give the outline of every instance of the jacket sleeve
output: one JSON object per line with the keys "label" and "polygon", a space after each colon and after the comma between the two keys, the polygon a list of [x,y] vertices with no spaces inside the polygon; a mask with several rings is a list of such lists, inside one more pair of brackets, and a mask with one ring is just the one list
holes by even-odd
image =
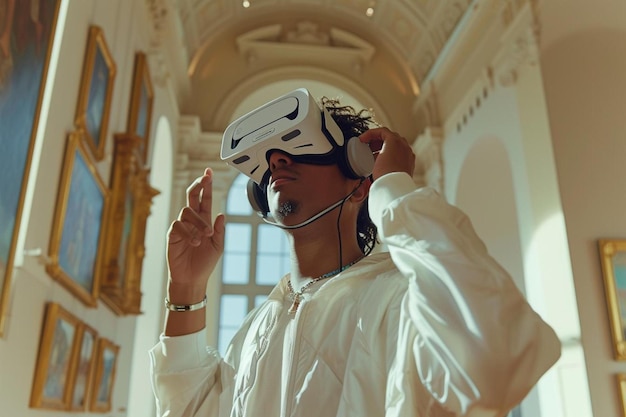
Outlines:
{"label": "jacket sleeve", "polygon": [[[380,239],[387,247],[395,265],[408,280],[408,289],[402,298],[396,339],[389,342],[394,353],[388,372],[387,409],[399,410],[421,408],[407,391],[426,390],[436,404],[456,416],[479,417],[502,416],[523,399],[540,378],[560,357],[560,343],[554,332],[529,305],[508,274],[487,252],[486,247],[475,233],[467,216],[457,208],[449,204],[434,190],[428,187],[418,188],[407,173],[390,173],[376,180],[371,187],[369,202],[370,216],[378,228]],[[389,415],[407,415],[397,412]]]}
{"label": "jacket sleeve", "polygon": [[189,335],[173,337],[161,335],[159,343],[150,350],[152,388],[156,398],[157,416],[179,417],[204,416],[208,417],[218,416],[221,385],[219,368],[224,364],[218,352],[206,346],[206,335],[204,330]]}

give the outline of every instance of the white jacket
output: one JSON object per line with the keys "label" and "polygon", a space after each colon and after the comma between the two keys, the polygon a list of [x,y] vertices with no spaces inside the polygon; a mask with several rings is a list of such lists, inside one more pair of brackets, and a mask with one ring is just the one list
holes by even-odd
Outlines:
{"label": "white jacket", "polygon": [[178,337],[162,337],[151,353],[153,383],[159,416],[253,417],[322,417],[343,416],[429,417],[458,416],[485,417],[503,416],[522,399],[560,355],[560,343],[552,329],[531,309],[508,275],[488,254],[484,245],[475,234],[467,217],[430,188],[417,188],[408,174],[394,173],[378,178],[370,190],[370,215],[389,251],[371,255],[329,280],[319,282],[306,291],[295,317],[287,312],[292,302],[284,277],[271,293],[267,302],[250,314],[233,340],[224,359],[213,348],[207,348],[205,331]]}

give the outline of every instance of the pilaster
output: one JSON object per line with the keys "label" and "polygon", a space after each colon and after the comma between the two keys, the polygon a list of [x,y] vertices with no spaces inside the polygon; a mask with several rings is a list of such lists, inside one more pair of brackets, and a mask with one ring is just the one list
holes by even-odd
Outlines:
{"label": "pilaster", "polygon": [[416,156],[416,168],[413,177],[416,183],[420,184],[424,184],[437,190],[438,192],[443,194],[444,184],[443,170],[442,147],[444,137],[442,128],[429,126],[417,138],[412,146]]}

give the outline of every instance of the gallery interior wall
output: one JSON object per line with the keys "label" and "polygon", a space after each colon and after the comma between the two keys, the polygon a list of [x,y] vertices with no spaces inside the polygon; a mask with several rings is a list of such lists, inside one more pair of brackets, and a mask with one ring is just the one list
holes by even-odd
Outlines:
{"label": "gallery interior wall", "polygon": [[[31,179],[32,206],[22,224],[23,246],[31,255],[19,256],[12,282],[6,334],[0,342],[0,395],[3,405],[2,414],[25,417],[46,415],[55,416],[66,416],[69,412],[31,409],[29,403],[46,303],[53,300],[97,330],[100,336],[107,338],[120,346],[111,410],[107,415],[125,417],[130,399],[130,380],[138,316],[117,316],[101,302],[97,308],[88,308],[46,273],[45,266],[65,147],[68,133],[75,129],[74,119],[89,25],[96,25],[101,27],[117,68],[104,158],[97,163],[98,174],[108,185],[113,153],[113,134],[126,131],[135,53],[139,51],[154,54],[149,37],[151,22],[144,2],[117,0],[64,0],[61,7],[56,44],[58,55],[53,79],[49,79],[46,88],[50,89],[49,116],[40,122],[40,157]],[[155,98],[151,130],[155,133],[157,121],[163,117],[175,126],[178,122],[178,104],[172,99],[171,86],[167,79],[159,80],[157,71],[153,71]],[[155,286],[163,290],[162,271]],[[169,203],[166,218],[161,220],[170,223]],[[94,415],[94,413],[73,412],[72,415]],[[151,333],[157,335],[161,328],[154,328]],[[149,248],[161,251],[164,246]],[[150,410],[151,401],[146,404]],[[170,133],[168,140],[174,139]]]}
{"label": "gallery interior wall", "polygon": [[595,416],[619,416],[623,409],[615,381],[616,375],[626,371],[626,363],[615,361],[609,330],[607,312],[597,246],[597,238],[624,238],[626,234],[626,183],[624,179],[622,158],[626,153],[626,126],[624,115],[626,104],[626,80],[623,75],[626,70],[626,3],[618,1],[606,0],[601,2],[544,2],[542,9],[542,25],[544,29],[541,57],[552,140],[575,283],[590,390]]}
{"label": "gallery interior wall", "polygon": [[[620,0],[545,0],[536,2],[541,32],[536,64],[519,67],[516,81],[511,84],[485,78],[486,69],[498,60],[484,51],[468,59],[465,78],[440,94],[442,149],[446,195],[476,217],[476,228],[484,230],[488,246],[494,247],[494,254],[524,281],[517,284],[531,294],[538,309],[561,329],[567,352],[558,371],[549,376],[553,384],[585,395],[560,398],[558,403],[540,406],[556,417],[621,416],[622,408],[615,378],[618,373],[626,373],[626,363],[614,361],[597,247],[598,237],[626,237],[626,183],[622,170],[626,146],[626,4]],[[185,119],[194,115],[180,115],[179,84],[185,75],[168,39],[155,42],[146,6],[142,0],[64,0],[65,12],[55,76],[48,84],[51,94],[48,117],[41,125],[41,151],[30,187],[33,202],[23,223],[23,249],[47,253],[65,142],[73,123],[88,26],[94,23],[102,27],[118,69],[114,90],[107,148],[97,170],[104,179],[109,178],[112,153],[112,133],[126,130],[134,54],[138,49],[148,52],[155,89],[155,102],[151,132],[165,132],[156,125],[166,119],[165,139],[170,153],[154,150],[150,160],[154,171],[164,166],[171,171],[171,183],[161,179],[157,188],[171,189],[170,202],[155,202],[167,206],[149,222],[151,241],[165,230],[183,196],[184,186],[199,168],[181,165],[182,145]],[[45,303],[54,300],[121,346],[111,412],[105,415],[143,417],[154,415],[146,375],[132,373],[137,360],[147,359],[146,346],[156,342],[163,313],[160,309],[166,276],[155,252],[165,247],[155,243],[147,247],[156,269],[147,269],[160,277],[144,275],[143,284],[157,286],[143,306],[148,317],[117,317],[101,302],[97,308],[87,308],[45,273],[45,256],[20,256],[13,278],[7,332],[0,342],[0,400],[3,404],[3,414],[23,417],[66,416],[67,412],[34,410],[28,407]],[[506,236],[492,228],[480,209],[487,191],[471,192],[485,183],[499,175],[500,198],[490,201],[489,213],[507,213]],[[463,117],[486,85],[489,94],[464,125]],[[143,340],[137,340],[142,319],[150,324]],[[528,410],[534,410],[547,400],[538,397],[531,400]],[[215,323],[216,308],[208,310],[208,322]],[[537,270],[542,277],[537,284],[528,281]],[[481,171],[479,164],[491,160],[495,163]],[[228,184],[224,183],[218,194],[224,197]],[[436,88],[446,90],[443,76]],[[504,239],[510,251],[499,248]],[[94,413],[71,413],[79,417]],[[560,305],[561,298],[572,301]]]}

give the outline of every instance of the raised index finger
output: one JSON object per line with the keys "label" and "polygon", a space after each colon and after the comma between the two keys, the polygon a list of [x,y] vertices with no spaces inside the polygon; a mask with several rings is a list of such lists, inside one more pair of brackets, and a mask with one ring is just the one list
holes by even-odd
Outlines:
{"label": "raised index finger", "polygon": [[212,210],[212,170],[208,168],[204,171],[204,175],[196,180],[189,188],[187,194],[187,205],[205,221],[207,225],[212,225],[212,220],[211,216]]}

